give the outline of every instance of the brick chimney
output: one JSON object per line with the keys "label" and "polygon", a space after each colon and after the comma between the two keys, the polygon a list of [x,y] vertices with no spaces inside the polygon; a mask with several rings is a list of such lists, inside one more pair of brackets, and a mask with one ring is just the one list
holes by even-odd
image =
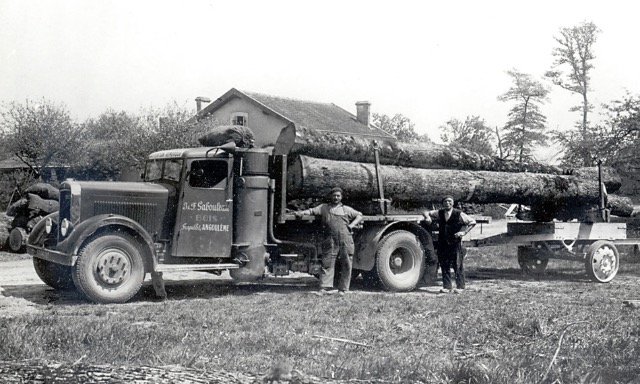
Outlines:
{"label": "brick chimney", "polygon": [[357,103],[356,101],[357,113],[357,120],[361,123],[367,126],[369,126],[370,118],[370,109],[371,103],[367,101],[358,101]]}
{"label": "brick chimney", "polygon": [[202,103],[209,103],[212,101],[208,98],[206,97],[196,97],[195,102],[196,100],[197,113],[199,113],[201,111],[202,107]]}

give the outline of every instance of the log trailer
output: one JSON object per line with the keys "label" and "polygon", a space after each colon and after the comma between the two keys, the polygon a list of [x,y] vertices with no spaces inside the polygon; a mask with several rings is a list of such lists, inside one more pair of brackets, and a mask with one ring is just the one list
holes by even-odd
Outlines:
{"label": "log trailer", "polygon": [[595,282],[606,283],[612,281],[618,272],[620,261],[618,246],[633,246],[634,252],[638,252],[640,245],[640,238],[627,238],[627,225],[624,221],[613,222],[605,203],[606,191],[603,181],[601,163],[598,164],[599,207],[581,213],[581,220],[541,222],[507,222],[507,232],[496,235],[474,239],[466,242],[467,246],[478,247],[504,245],[517,245],[517,260],[523,272],[536,274],[544,272],[550,259],[560,259],[584,263],[586,272],[590,279]]}
{"label": "log trailer", "polygon": [[[60,185],[60,211],[48,215],[35,226],[29,237],[27,247],[33,258],[35,270],[43,282],[56,289],[76,289],[90,300],[99,303],[127,302],[139,291],[147,274],[154,278],[169,271],[205,271],[217,274],[227,271],[236,281],[252,281],[262,278],[266,270],[276,276],[288,275],[291,271],[318,275],[321,269],[319,220],[312,217],[297,218],[287,211],[287,149],[242,148],[230,143],[221,146],[168,150],[153,153],[148,157],[142,182],[100,182],[67,180]],[[412,291],[421,277],[426,252],[433,251],[430,232],[421,226],[421,214],[390,215],[382,212],[378,214],[366,214],[360,228],[354,234],[356,249],[354,269],[392,291]],[[383,198],[379,202],[382,209],[387,202]]]}

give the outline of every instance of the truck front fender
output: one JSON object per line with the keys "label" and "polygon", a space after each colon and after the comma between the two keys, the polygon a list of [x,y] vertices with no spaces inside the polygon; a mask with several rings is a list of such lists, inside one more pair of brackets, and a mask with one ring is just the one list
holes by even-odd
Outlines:
{"label": "truck front fender", "polygon": [[27,245],[43,245],[47,234],[45,230],[47,219],[51,219],[51,220],[56,226],[58,221],[59,212],[57,211],[45,216],[35,225],[31,231],[27,240]]}
{"label": "truck front fender", "polygon": [[410,232],[416,235],[422,246],[426,254],[430,253],[434,254],[432,237],[430,233],[421,226],[411,222],[402,222],[398,221],[383,225],[367,225],[357,232],[354,239],[356,249],[353,260],[353,269],[368,271],[374,269],[376,252],[379,244],[384,235],[393,231],[402,229]]}
{"label": "truck front fender", "polygon": [[139,223],[125,216],[110,214],[104,214],[91,217],[74,227],[68,238],[58,243],[56,250],[57,251],[73,257],[73,265],[81,248],[90,237],[102,230],[120,228],[125,230],[132,235],[138,240],[145,251],[145,267],[146,271],[150,271],[155,270],[156,263],[153,238]]}

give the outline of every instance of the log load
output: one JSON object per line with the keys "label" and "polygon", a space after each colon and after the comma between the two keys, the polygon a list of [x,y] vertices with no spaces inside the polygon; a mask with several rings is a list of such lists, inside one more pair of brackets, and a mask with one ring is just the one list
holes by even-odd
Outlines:
{"label": "log load", "polygon": [[0,251],[1,251],[7,248],[10,230],[10,226],[12,218],[3,213],[0,212]]}
{"label": "log load", "polygon": [[38,222],[45,216],[51,213],[56,212],[59,208],[59,190],[53,186],[45,183],[37,183],[25,189],[26,196],[20,199],[9,206],[6,213],[11,219],[10,224],[7,228],[10,237],[3,243],[3,234],[0,232],[0,247],[5,243],[11,251],[16,252],[22,251],[27,235]]}
{"label": "log load", "polygon": [[[447,146],[433,143],[424,143],[414,144],[391,141],[378,142],[380,164],[391,165],[413,168],[434,169],[452,169],[482,171],[513,172],[543,173],[554,175],[570,175],[598,182],[598,167],[588,167],[572,169],[564,169],[554,166],[534,162],[520,163],[474,152],[463,148]],[[366,163],[375,163],[374,141],[358,137],[319,132],[302,129],[296,142],[292,147],[291,153],[317,158]],[[602,167],[603,173],[603,180],[607,189],[611,193],[616,191],[621,187],[622,181],[618,173],[612,168]]]}
{"label": "log load", "polygon": [[[380,171],[384,184],[385,197],[391,198],[393,207],[403,209],[416,209],[429,207],[439,203],[443,196],[452,195],[456,201],[482,204],[495,203],[512,203],[539,207],[535,220],[547,221],[554,217],[560,208],[581,210],[599,203],[599,190],[597,180],[585,180],[577,176],[530,173],[410,168],[382,164]],[[298,199],[314,197],[320,198],[326,196],[332,187],[341,186],[345,192],[345,200],[351,203],[370,201],[378,196],[375,165],[371,164],[323,159],[300,155],[291,159],[288,172],[287,189],[289,199]]]}

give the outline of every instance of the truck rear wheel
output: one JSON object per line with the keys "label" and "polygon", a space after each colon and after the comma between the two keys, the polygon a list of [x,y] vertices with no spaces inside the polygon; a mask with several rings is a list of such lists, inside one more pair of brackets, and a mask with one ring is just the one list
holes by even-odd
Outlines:
{"label": "truck rear wheel", "polygon": [[376,263],[375,270],[380,284],[386,289],[392,291],[408,291],[415,288],[419,280],[423,266],[424,254],[421,246],[417,238],[413,233],[403,230],[397,230],[387,235],[380,241],[375,255]]}
{"label": "truck rear wheel", "polygon": [[93,239],[81,249],[76,264],[73,269],[73,280],[78,290],[91,300],[98,303],[120,303],[125,302],[132,298],[140,289],[144,279],[145,273],[141,249],[138,243],[128,234],[116,232],[101,235]]}
{"label": "truck rear wheel", "polygon": [[75,289],[72,276],[72,267],[62,265],[46,260],[34,257],[33,262],[34,268],[39,278],[47,285],[57,290],[71,290]]}
{"label": "truck rear wheel", "polygon": [[585,262],[586,271],[591,280],[603,283],[610,282],[617,274],[619,266],[619,254],[617,249],[612,242],[604,240],[599,240],[590,245],[587,251]]}
{"label": "truck rear wheel", "polygon": [[549,259],[543,256],[541,251],[535,248],[526,246],[519,246],[517,250],[517,254],[518,262],[522,270],[526,274],[530,274],[535,275],[544,273],[547,267]]}

